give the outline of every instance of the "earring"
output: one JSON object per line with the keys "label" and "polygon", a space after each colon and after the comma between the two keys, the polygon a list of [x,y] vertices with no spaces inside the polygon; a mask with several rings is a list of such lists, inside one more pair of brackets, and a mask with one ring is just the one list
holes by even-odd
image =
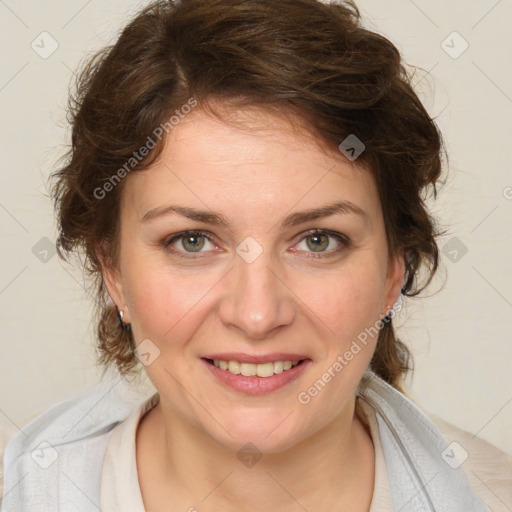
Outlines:
{"label": "earring", "polygon": [[389,321],[392,317],[391,315],[394,311],[394,313],[401,311],[403,304],[403,298],[402,294],[400,294],[395,304],[391,306],[392,305],[387,305],[387,313],[384,318]]}
{"label": "earring", "polygon": [[387,309],[387,313],[381,315],[383,316],[382,321],[384,322],[388,322],[390,319],[390,311],[392,308],[391,306],[387,306],[386,311]]}
{"label": "earring", "polygon": [[401,310],[403,306],[403,293],[401,292],[395,304],[394,304],[392,309],[397,312],[401,311]]}
{"label": "earring", "polygon": [[119,319],[120,323],[120,324],[123,329],[123,330],[127,330],[129,326],[129,324],[124,322],[123,317],[124,319],[124,313],[123,311],[118,309],[116,305],[117,315]]}

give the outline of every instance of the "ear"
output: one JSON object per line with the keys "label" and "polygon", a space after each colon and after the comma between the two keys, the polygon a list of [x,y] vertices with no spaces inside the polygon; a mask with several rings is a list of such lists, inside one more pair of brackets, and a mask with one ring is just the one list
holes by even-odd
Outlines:
{"label": "ear", "polygon": [[110,297],[119,310],[122,310],[124,315],[123,321],[126,323],[130,323],[129,312],[126,303],[126,293],[124,284],[120,270],[117,265],[108,258],[102,253],[97,255],[101,263],[101,271],[104,282]]}
{"label": "ear", "polygon": [[405,256],[400,250],[388,263],[388,269],[386,281],[387,281],[386,290],[385,303],[383,306],[383,315],[388,315],[389,311],[398,300],[405,282]]}

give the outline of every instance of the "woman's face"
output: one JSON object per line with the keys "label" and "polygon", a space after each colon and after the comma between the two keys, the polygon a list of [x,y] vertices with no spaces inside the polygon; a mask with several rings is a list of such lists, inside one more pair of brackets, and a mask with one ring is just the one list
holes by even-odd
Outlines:
{"label": "woman's face", "polygon": [[[159,392],[163,409],[235,451],[250,441],[262,452],[276,452],[290,448],[349,412],[355,388],[370,361],[376,345],[375,327],[398,297],[403,281],[402,258],[388,262],[386,238],[378,192],[369,173],[344,157],[323,152],[310,135],[291,130],[285,119],[257,110],[244,119],[251,130],[232,127],[196,109],[170,131],[162,156],[149,169],[129,175],[122,195],[119,272],[104,270],[104,276],[111,296],[130,322],[145,370]],[[269,377],[245,376],[218,368],[204,358],[231,360],[230,368],[237,373],[280,371],[281,364],[239,365],[235,362],[307,361]],[[336,203],[346,207],[329,208]]]}

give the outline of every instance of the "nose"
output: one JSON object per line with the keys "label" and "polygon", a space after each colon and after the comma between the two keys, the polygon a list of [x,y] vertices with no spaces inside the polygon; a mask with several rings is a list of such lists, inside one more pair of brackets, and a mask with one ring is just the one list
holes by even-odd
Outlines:
{"label": "nose", "polygon": [[278,270],[276,265],[272,265],[271,258],[266,256],[264,251],[255,261],[249,263],[237,255],[234,262],[234,267],[227,275],[224,282],[224,292],[218,310],[222,323],[228,328],[238,330],[246,339],[260,340],[267,339],[282,328],[293,323],[296,313],[293,291],[287,286],[283,270]]}

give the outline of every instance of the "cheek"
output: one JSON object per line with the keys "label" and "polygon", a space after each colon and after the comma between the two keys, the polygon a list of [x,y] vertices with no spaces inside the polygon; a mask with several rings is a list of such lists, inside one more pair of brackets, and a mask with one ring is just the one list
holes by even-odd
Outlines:
{"label": "cheek", "polygon": [[201,307],[201,299],[211,287],[208,283],[208,279],[200,279],[196,277],[182,276],[159,270],[140,267],[140,272],[134,273],[129,281],[128,289],[129,303],[132,318],[133,330],[137,340],[146,338],[161,340],[167,337],[173,338],[173,331],[183,336],[182,330],[187,325],[191,324],[190,319],[196,316]]}
{"label": "cheek", "polygon": [[[222,273],[202,269],[181,271],[147,263],[150,259],[147,254],[138,258],[133,257],[125,267],[127,299],[136,343],[147,338],[157,341],[174,339],[177,347],[181,340],[190,339],[214,305],[216,292]],[[289,274],[289,286],[293,291],[288,300],[297,302],[297,308],[324,332],[327,339],[334,335],[337,341],[348,342],[380,317],[384,287],[385,269],[376,255],[376,251],[366,250],[339,266],[339,270],[314,274],[301,272]]]}
{"label": "cheek", "polygon": [[350,341],[366,328],[372,325],[380,318],[384,291],[382,270],[376,261],[368,260],[344,267],[338,272],[323,277],[319,280],[308,280],[306,285],[301,284],[299,295],[306,298],[304,301],[310,310],[319,318],[327,333],[335,336],[337,340],[343,343]]}

